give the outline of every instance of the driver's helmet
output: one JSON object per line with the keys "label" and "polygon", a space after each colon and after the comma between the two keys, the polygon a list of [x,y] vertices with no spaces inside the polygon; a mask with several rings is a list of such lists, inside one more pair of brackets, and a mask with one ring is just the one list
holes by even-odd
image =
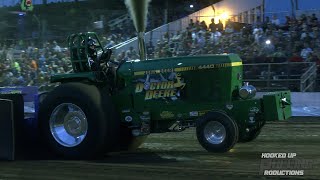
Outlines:
{"label": "driver's helmet", "polygon": [[94,39],[90,38],[89,38],[87,42],[88,50],[89,55],[94,55],[96,52],[96,41]]}

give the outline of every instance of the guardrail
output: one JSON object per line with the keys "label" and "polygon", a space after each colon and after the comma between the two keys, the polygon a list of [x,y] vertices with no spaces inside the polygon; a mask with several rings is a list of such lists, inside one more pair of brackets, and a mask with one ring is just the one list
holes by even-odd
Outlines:
{"label": "guardrail", "polygon": [[284,63],[259,63],[245,64],[243,65],[244,71],[244,81],[250,82],[260,90],[260,91],[276,89],[289,89],[293,91],[306,92],[314,91],[316,86],[317,67],[315,62],[286,62]]}
{"label": "guardrail", "polygon": [[300,89],[301,92],[307,92],[308,90],[313,91],[315,89],[316,85],[317,72],[317,68],[316,63],[313,63],[309,69],[301,76]]}

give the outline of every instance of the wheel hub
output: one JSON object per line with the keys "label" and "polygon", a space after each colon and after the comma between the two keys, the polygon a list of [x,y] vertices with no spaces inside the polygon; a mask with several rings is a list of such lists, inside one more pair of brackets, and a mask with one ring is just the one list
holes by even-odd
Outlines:
{"label": "wheel hub", "polygon": [[81,108],[74,104],[70,103],[62,103],[56,107],[50,117],[50,130],[52,135],[57,142],[61,145],[67,147],[73,147],[78,145],[85,139],[87,132],[88,128],[86,115],[85,114],[82,110]]}
{"label": "wheel hub", "polygon": [[226,135],[226,131],[224,125],[217,121],[209,121],[205,126],[204,131],[204,135],[207,141],[212,144],[218,144],[222,143],[225,139]]}
{"label": "wheel hub", "polygon": [[79,116],[77,115],[78,114],[68,113],[64,119],[64,125],[66,132],[72,136],[76,137],[81,135],[83,132],[84,126],[82,122],[83,122],[83,118],[82,121]]}

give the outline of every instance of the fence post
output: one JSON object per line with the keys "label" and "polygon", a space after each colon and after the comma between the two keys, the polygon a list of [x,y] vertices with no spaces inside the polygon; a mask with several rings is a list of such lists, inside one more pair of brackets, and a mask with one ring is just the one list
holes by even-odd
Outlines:
{"label": "fence post", "polygon": [[317,67],[315,63],[315,72],[312,77],[312,92],[314,92],[316,88],[316,84],[317,80],[316,77],[317,79]]}
{"label": "fence post", "polygon": [[315,84],[314,86],[315,88],[316,91],[318,87],[318,74],[316,72],[315,77],[315,82],[314,80]]}
{"label": "fence post", "polygon": [[267,86],[269,90],[270,87],[271,73],[271,65],[269,62],[268,67],[268,75]]}
{"label": "fence post", "polygon": [[[287,71],[287,75],[286,79],[290,79],[289,78],[291,79],[290,70],[291,72],[290,67],[291,65],[289,60],[287,60],[287,65],[286,69]],[[289,88],[289,81],[287,81],[286,84],[287,88]]]}
{"label": "fence post", "polygon": [[303,78],[301,78],[300,81],[300,92],[304,92],[304,85]]}

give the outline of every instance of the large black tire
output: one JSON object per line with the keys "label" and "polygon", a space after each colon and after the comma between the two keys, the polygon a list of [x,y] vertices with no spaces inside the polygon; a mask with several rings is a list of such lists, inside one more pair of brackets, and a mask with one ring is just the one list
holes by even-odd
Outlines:
{"label": "large black tire", "polygon": [[128,127],[122,126],[120,131],[120,135],[121,135],[119,140],[118,149],[120,151],[133,151],[137,149],[144,143],[148,136],[148,135],[136,137],[133,136],[130,129]]}
{"label": "large black tire", "polygon": [[50,92],[47,91],[45,91],[38,94],[38,100],[40,104],[42,103],[48,94]]}
{"label": "large black tire", "polygon": [[258,137],[261,132],[261,128],[253,130],[252,131],[245,135],[244,136],[244,137],[239,138],[239,142],[243,143],[250,142],[254,140]]}
{"label": "large black tire", "polygon": [[[217,111],[213,111],[215,112],[210,112],[203,116],[197,123],[196,131],[197,135],[197,138],[201,146],[210,152],[226,152],[233,148],[235,144],[238,140],[238,135],[239,135],[237,126],[233,119],[223,112]],[[213,136],[213,128],[210,128],[210,126],[215,127],[220,127],[220,129],[214,132],[215,133],[219,132],[221,136],[215,140],[211,137],[217,136],[216,135],[216,134]],[[212,129],[212,133],[208,133],[208,131],[210,132]]]}
{"label": "large black tire", "polygon": [[[53,152],[63,156],[64,158],[73,159],[82,159],[95,158],[101,156],[114,146],[116,134],[119,130],[117,124],[117,120],[114,116],[114,109],[110,98],[107,92],[103,92],[95,86],[82,83],[67,83],[59,86],[49,93],[47,95],[40,105],[39,112],[39,122],[42,140]],[[56,107],[64,103],[70,103],[80,108],[85,115],[87,124],[87,132],[82,142],[76,146],[68,147],[60,143],[53,135],[50,129],[50,118]],[[64,116],[63,127],[66,127],[66,116]],[[69,111],[69,109],[65,111]]]}

